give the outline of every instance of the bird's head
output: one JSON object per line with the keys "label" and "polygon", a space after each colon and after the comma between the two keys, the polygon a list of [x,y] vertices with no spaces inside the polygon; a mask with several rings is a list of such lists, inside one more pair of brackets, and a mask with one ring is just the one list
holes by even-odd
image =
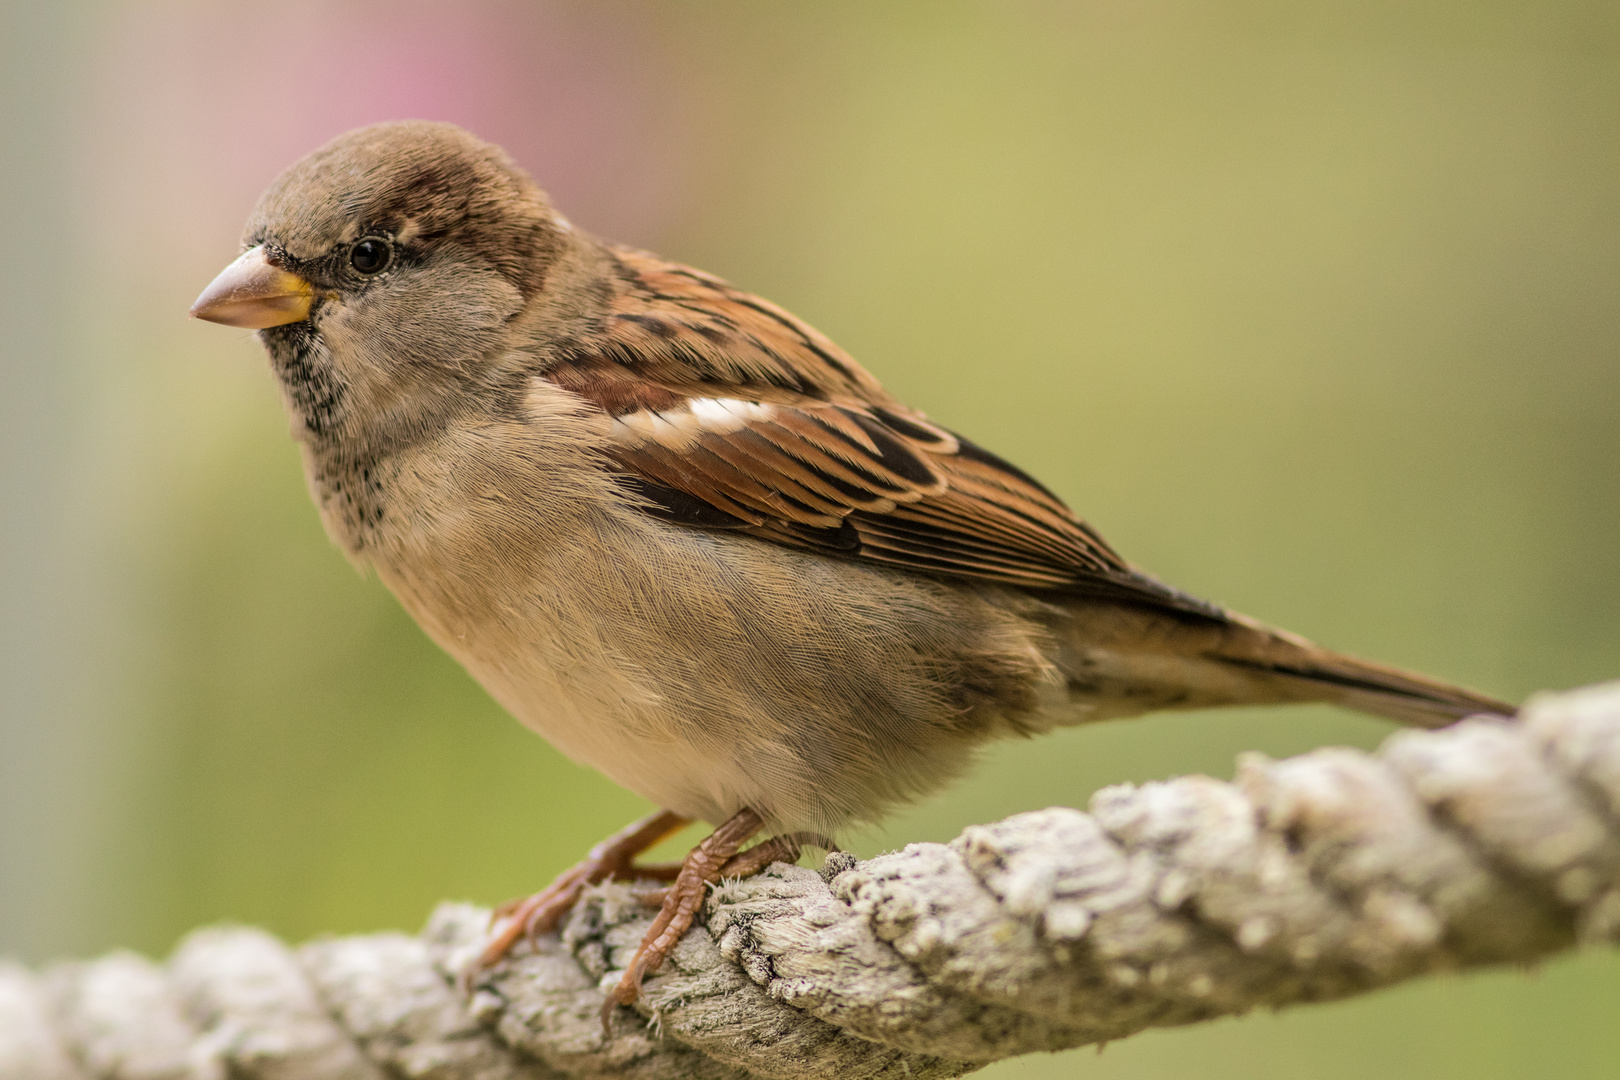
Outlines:
{"label": "bird's head", "polygon": [[190,310],[195,318],[258,330],[279,376],[301,437],[314,441],[403,440],[440,420],[456,401],[494,377],[500,355],[508,349],[513,321],[545,287],[549,275],[571,242],[571,232],[532,180],[501,151],[451,124],[395,121],[343,134],[288,169],[264,193],[244,230],[244,253],[210,284]]}

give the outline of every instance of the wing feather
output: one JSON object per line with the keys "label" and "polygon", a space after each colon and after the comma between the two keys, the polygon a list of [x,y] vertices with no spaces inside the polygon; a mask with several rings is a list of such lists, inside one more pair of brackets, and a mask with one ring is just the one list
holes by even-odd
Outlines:
{"label": "wing feather", "polygon": [[595,403],[613,418],[610,455],[653,514],[691,526],[739,531],[773,542],[923,572],[1032,588],[1104,595],[1206,618],[1221,618],[1219,611],[1136,572],[1059,499],[1027,474],[900,404],[830,340],[779,307],[700,272],[636,251],[615,248],[617,287],[595,332],[576,343],[541,376]]}

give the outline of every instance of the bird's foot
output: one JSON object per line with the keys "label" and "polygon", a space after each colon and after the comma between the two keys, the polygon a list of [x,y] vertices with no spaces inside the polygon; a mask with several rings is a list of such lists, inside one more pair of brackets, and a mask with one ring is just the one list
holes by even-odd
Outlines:
{"label": "bird's foot", "polygon": [[682,864],[666,864],[639,868],[632,863],[635,857],[688,824],[690,819],[662,810],[631,825],[593,847],[585,859],[556,878],[548,887],[531,896],[510,901],[496,908],[491,917],[492,924],[504,919],[504,924],[463,978],[467,980],[498,962],[519,940],[550,931],[576,902],[585,886],[614,878],[636,877],[669,880],[676,878]]}
{"label": "bird's foot", "polygon": [[708,886],[724,878],[750,876],[776,861],[795,863],[803,846],[817,846],[835,850],[833,842],[815,833],[793,833],[771,838],[743,852],[738,850],[764,826],[756,812],[746,808],[726,821],[687,855],[670,887],[637,896],[644,903],[658,903],[660,910],[617,985],[602,1006],[603,1033],[607,1033],[613,1011],[617,1006],[633,1004],[639,996],[642,978],[656,971],[692,924],[704,900]]}

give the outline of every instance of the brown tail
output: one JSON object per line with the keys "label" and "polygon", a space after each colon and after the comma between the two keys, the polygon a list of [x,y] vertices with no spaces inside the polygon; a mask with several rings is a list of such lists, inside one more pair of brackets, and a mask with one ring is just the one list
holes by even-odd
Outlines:
{"label": "brown tail", "polygon": [[1057,658],[1069,681],[1071,696],[1086,706],[1076,722],[1135,715],[1158,710],[1253,704],[1317,701],[1331,702],[1414,726],[1439,727],[1471,714],[1515,715],[1513,705],[1443,681],[1333,652],[1289,632],[1210,606],[1192,611],[1165,611],[1101,601],[1075,601],[1069,606],[1061,634],[1069,647]]}
{"label": "brown tail", "polygon": [[1224,663],[1267,673],[1282,681],[1279,689],[1294,689],[1306,700],[1329,701],[1413,726],[1437,728],[1469,715],[1486,714],[1511,717],[1518,711],[1515,706],[1468,689],[1405,670],[1333,652],[1300,637],[1234,614],[1223,644],[1215,650],[1215,657]]}

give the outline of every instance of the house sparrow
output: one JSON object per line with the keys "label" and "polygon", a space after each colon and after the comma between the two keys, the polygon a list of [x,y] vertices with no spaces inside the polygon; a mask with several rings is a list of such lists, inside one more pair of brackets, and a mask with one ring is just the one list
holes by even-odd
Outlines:
{"label": "house sparrow", "polygon": [[[1170,588],[1132,566],[1033,477],[897,401],[832,341],[781,308],[700,271],[578,232],[502,151],[449,124],[401,121],[349,132],[292,166],[264,194],[245,229],[244,252],[198,297],[192,316],[258,331],[279,381],[327,534],[359,564],[372,568],[425,630],[513,714],[560,749],[666,809],[609,840],[545,891],[516,906],[483,958],[491,964],[520,936],[552,925],[588,882],[636,872],[632,858],[692,818],[721,824],[678,870],[653,929],[605,1009],[627,1002],[692,920],[709,880],[750,870],[944,784],[990,739],[1163,709],[1325,700],[1416,725],[1440,725],[1474,712],[1512,714],[1511,705],[1425,677],[1345,656]],[[787,835],[737,854],[763,829]]]}

